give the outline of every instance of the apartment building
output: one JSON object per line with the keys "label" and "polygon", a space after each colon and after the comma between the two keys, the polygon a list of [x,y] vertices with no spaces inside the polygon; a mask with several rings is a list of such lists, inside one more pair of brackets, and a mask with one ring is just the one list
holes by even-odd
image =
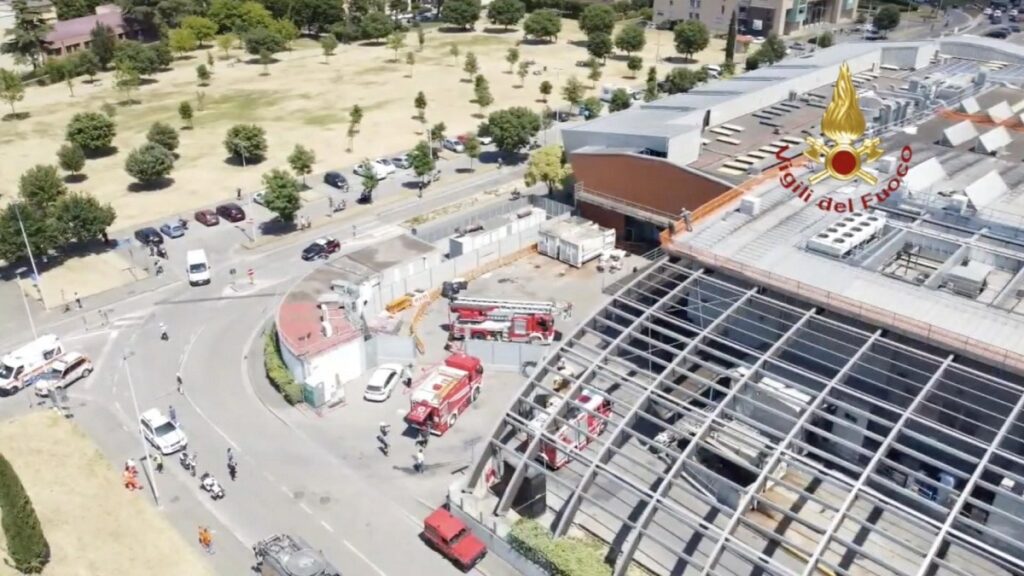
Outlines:
{"label": "apartment building", "polygon": [[654,0],[654,22],[659,25],[685,20],[700,20],[714,33],[727,31],[732,12],[737,11],[738,33],[762,37],[772,32],[782,35],[794,33],[809,28],[828,27],[855,18],[858,0]]}

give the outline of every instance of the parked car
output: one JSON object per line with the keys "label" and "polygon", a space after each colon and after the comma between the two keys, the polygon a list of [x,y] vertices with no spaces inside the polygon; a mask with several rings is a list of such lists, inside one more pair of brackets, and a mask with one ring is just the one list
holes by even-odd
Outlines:
{"label": "parked car", "polygon": [[462,142],[457,139],[445,138],[442,143],[444,148],[453,152],[460,153],[464,152],[465,148]]}
{"label": "parked car", "polygon": [[339,250],[341,246],[339,241],[332,237],[323,237],[316,240],[303,250],[301,256],[303,260],[310,261],[319,258],[325,258]]}
{"label": "parked car", "polygon": [[43,397],[48,396],[51,390],[66,388],[81,379],[89,376],[93,370],[93,365],[87,356],[77,352],[68,352],[53,362],[48,370],[37,377],[33,380],[35,395]]}
{"label": "parked car", "polygon": [[160,232],[167,237],[172,239],[182,237],[185,233],[185,229],[179,221],[163,223],[160,228]]}
{"label": "parked car", "polygon": [[187,437],[177,424],[171,420],[158,409],[154,408],[144,412],[140,418],[140,426],[144,437],[163,455],[171,454],[187,447]]}
{"label": "parked car", "polygon": [[[489,136],[482,136],[478,134],[476,137],[479,143],[484,146],[489,145],[493,143],[493,138]],[[464,145],[468,140],[472,133],[465,133],[467,134],[462,134],[457,137],[457,140]]]}
{"label": "parked car", "polygon": [[463,522],[443,506],[430,514],[424,521],[424,527],[421,537],[427,544],[439,552],[455,564],[461,570],[468,571],[478,564],[486,555],[487,551],[486,546],[476,536],[472,534]]}
{"label": "parked car", "polygon": [[1011,33],[1020,33],[1021,31],[1021,26],[1016,24],[1013,24],[1008,26],[1009,29]]}
{"label": "parked car", "polygon": [[220,218],[214,210],[210,209],[202,209],[194,213],[194,219],[198,222],[206,226],[214,226],[219,224]]}
{"label": "parked car", "polygon": [[1006,39],[1009,35],[1009,30],[1001,28],[996,28],[988,31],[984,34],[987,37],[999,39]]}
{"label": "parked car", "polygon": [[324,182],[330,186],[343,191],[348,191],[348,182],[344,175],[336,171],[330,171],[324,174]]}
{"label": "parked car", "polygon": [[412,167],[411,162],[407,154],[396,157],[390,159],[390,163],[398,169],[408,169]]}
{"label": "parked car", "polygon": [[261,206],[265,206],[265,194],[263,191],[259,191],[254,193],[252,199],[254,203]]}
{"label": "parked car", "polygon": [[373,161],[381,166],[388,175],[393,174],[396,170],[395,166],[390,159],[386,158],[378,158]]}
{"label": "parked car", "polygon": [[245,220],[246,216],[244,211],[237,203],[226,203],[217,206],[216,211],[219,216],[230,222],[239,222]]}
{"label": "parked car", "polygon": [[392,363],[387,363],[379,366],[374,372],[367,383],[363,396],[365,400],[370,401],[383,402],[389,398],[397,384],[410,375],[407,370],[402,364]]}
{"label": "parked car", "polygon": [[385,165],[376,160],[372,161],[368,160],[361,163],[355,167],[354,172],[357,176],[364,177],[371,173],[377,180],[383,180],[394,171],[394,167],[389,164]]}
{"label": "parked car", "polygon": [[984,7],[982,14],[985,16],[991,16],[993,12],[991,8],[990,7],[986,7],[985,9]]}
{"label": "parked car", "polygon": [[157,229],[152,227],[145,227],[135,231],[134,235],[136,239],[140,244],[148,246],[150,245],[157,246],[163,244],[163,237]]}
{"label": "parked car", "polygon": [[1001,18],[1002,16],[1002,11],[998,9],[997,9],[993,11],[992,17],[995,18]]}

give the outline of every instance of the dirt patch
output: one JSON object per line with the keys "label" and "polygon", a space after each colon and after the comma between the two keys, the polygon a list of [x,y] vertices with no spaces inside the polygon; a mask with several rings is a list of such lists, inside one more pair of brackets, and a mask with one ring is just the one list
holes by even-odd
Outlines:
{"label": "dirt patch", "polygon": [[[51,548],[52,558],[44,573],[48,576],[76,576],[102,574],[137,574],[144,565],[146,574],[151,576],[214,575],[194,545],[189,544],[153,507],[144,492],[129,493],[121,487],[118,473],[104,458],[92,442],[74,425],[52,412],[38,412],[0,424],[0,445],[29,493]],[[18,574],[8,567],[0,564],[0,576]]]}

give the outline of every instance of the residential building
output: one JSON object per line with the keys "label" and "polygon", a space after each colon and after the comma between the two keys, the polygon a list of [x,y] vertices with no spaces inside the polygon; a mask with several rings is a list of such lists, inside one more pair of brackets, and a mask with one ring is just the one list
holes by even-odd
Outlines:
{"label": "residential building", "polygon": [[737,29],[740,34],[763,37],[773,32],[780,35],[787,35],[808,29],[831,28],[855,18],[858,0],[654,0],[654,22],[658,25],[665,25],[684,20],[697,20],[705,24],[712,33],[723,33],[727,31],[733,10],[737,13]]}
{"label": "residential building", "polygon": [[91,41],[91,33],[97,25],[102,24],[110,28],[115,36],[119,39],[126,38],[127,28],[119,7],[112,4],[96,6],[95,14],[67,20],[54,22],[53,29],[47,34],[48,52],[50,56],[61,56],[73,53],[88,47]]}

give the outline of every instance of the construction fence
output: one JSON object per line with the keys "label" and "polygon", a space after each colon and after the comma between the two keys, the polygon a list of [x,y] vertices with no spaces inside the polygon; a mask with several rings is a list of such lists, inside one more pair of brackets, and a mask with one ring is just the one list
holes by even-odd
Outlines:
{"label": "construction fence", "polygon": [[467,340],[463,348],[467,354],[477,357],[489,370],[508,371],[522,373],[525,369],[538,364],[553,350],[555,346],[545,346],[527,343],[507,342],[483,340]]}
{"label": "construction fence", "polygon": [[449,218],[415,227],[415,237],[430,243],[435,243],[455,234],[457,229],[464,229],[473,225],[480,224],[496,218],[513,214],[524,208],[535,207],[545,210],[549,218],[555,218],[573,212],[574,207],[542,196],[527,195],[518,199],[486,206]]}

